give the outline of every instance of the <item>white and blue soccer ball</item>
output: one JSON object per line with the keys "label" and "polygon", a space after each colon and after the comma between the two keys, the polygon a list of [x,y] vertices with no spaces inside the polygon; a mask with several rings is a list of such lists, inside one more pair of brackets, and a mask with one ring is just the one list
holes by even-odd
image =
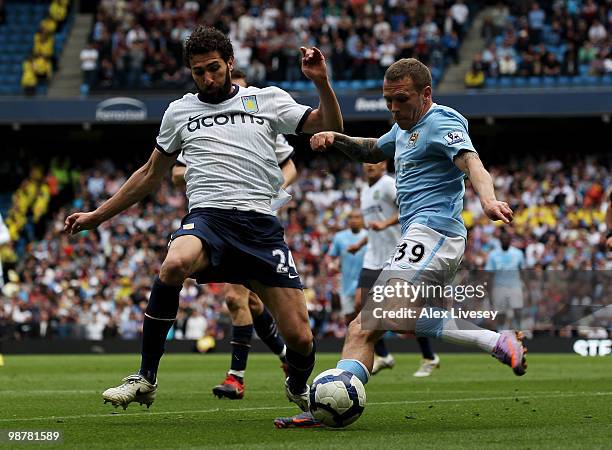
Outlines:
{"label": "white and blue soccer ball", "polygon": [[366,402],[366,396],[365,389],[361,381],[351,373],[343,370],[334,368],[324,371],[313,380],[310,391],[310,410],[314,417],[325,425],[336,428],[345,427],[354,422],[362,415]]}

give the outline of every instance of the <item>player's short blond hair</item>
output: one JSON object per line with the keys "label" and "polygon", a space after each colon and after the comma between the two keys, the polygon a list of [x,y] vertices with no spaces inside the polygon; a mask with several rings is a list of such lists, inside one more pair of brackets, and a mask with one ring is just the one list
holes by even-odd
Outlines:
{"label": "player's short blond hair", "polygon": [[388,81],[399,81],[408,76],[411,79],[416,90],[420,92],[426,87],[432,85],[432,79],[430,71],[426,65],[414,58],[403,58],[392,64],[386,71],[384,77]]}

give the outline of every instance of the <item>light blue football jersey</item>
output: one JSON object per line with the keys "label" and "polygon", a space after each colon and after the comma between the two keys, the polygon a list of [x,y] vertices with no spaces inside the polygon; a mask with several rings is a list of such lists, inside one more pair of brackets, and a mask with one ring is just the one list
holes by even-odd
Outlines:
{"label": "light blue football jersey", "polygon": [[411,130],[403,130],[395,123],[390,131],[378,139],[377,145],[390,157],[394,157],[396,172],[397,199],[400,211],[400,221],[403,234],[412,223],[421,224],[447,235],[467,237],[467,232],[461,216],[465,188],[464,183],[464,173],[455,166],[453,159],[461,150],[475,151],[468,133],[468,124],[466,119],[454,109],[434,103],[430,109]]}
{"label": "light blue football jersey", "polygon": [[340,257],[341,273],[342,280],[341,283],[341,294],[344,296],[353,296],[357,288],[360,274],[362,267],[367,245],[362,247],[357,253],[353,254],[347,251],[348,247],[360,241],[367,236],[367,230],[363,229],[357,233],[353,233],[350,229],[346,229],[337,233],[334,237],[328,255],[334,257]]}
{"label": "light blue football jersey", "polygon": [[499,247],[489,253],[485,269],[489,271],[496,271],[494,282],[494,287],[521,287],[521,280],[519,270],[525,267],[525,259],[522,251],[512,246],[505,251]]}

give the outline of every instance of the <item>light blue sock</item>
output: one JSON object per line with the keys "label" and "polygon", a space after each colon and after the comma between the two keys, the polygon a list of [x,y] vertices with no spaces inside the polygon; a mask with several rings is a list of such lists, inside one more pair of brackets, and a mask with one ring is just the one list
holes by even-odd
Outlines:
{"label": "light blue sock", "polygon": [[[416,320],[415,333],[417,337],[423,337],[438,338],[441,336],[445,322],[449,319],[430,317],[420,317]],[[434,312],[446,312],[446,310],[436,307],[425,307],[421,312],[425,310],[429,313]]]}
{"label": "light blue sock", "polygon": [[367,369],[364,364],[359,361],[355,359],[343,359],[338,362],[336,368],[346,371],[354,375],[361,381],[363,385],[367,384],[369,377],[369,373]]}

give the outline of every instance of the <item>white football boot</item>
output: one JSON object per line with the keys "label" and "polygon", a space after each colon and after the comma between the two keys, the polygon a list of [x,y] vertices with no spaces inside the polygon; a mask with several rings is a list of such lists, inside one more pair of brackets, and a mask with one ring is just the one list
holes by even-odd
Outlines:
{"label": "white football boot", "polygon": [[289,378],[287,377],[285,384],[285,388],[287,397],[291,402],[296,403],[301,410],[305,412],[308,412],[310,408],[310,388],[307,384],[304,392],[300,394],[293,394],[289,388],[289,384],[288,382]]}
{"label": "white football boot", "polygon": [[415,377],[427,377],[432,374],[433,370],[440,367],[440,360],[439,356],[434,354],[434,360],[427,359],[423,359],[419,368],[413,375]]}
{"label": "white football boot", "polygon": [[154,402],[157,388],[157,382],[154,386],[140,374],[133,374],[123,379],[123,384],[107,389],[102,395],[105,403],[110,402],[114,407],[122,406],[124,411],[130,403],[137,402],[141,405],[146,404],[148,409],[153,402]]}
{"label": "white football boot", "polygon": [[384,369],[391,369],[395,366],[395,361],[394,357],[390,354],[389,353],[386,357],[381,357],[375,354],[374,359],[372,372],[372,376]]}

